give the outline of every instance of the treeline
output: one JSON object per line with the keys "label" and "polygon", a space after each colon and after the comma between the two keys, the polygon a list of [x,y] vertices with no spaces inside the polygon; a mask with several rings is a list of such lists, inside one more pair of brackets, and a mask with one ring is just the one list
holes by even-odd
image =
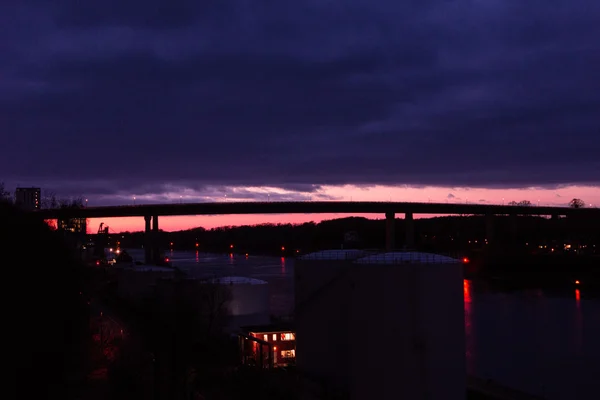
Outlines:
{"label": "treeline", "polygon": [[[160,232],[160,244],[163,249],[184,250],[197,250],[201,252],[269,254],[290,256],[324,249],[349,248],[381,248],[385,247],[386,221],[354,217],[324,221],[299,224],[268,224],[207,229],[199,228],[175,232]],[[600,232],[597,228],[599,222],[572,218],[551,219],[531,216],[521,216],[513,218],[506,216],[496,216],[493,221],[493,238],[488,238],[485,216],[449,216],[414,220],[415,248],[424,251],[452,252],[468,250],[485,244],[485,239],[490,239],[490,243],[499,248],[528,246],[532,243],[543,245],[558,242],[569,242],[592,245],[600,243]],[[113,241],[119,240],[121,247],[139,248],[144,245],[144,232],[125,233],[113,236]],[[403,248],[406,242],[406,222],[402,219],[395,219],[395,248]]]}

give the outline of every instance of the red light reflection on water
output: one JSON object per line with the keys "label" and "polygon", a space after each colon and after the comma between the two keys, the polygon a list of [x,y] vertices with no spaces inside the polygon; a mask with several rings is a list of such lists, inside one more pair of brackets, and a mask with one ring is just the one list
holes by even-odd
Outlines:
{"label": "red light reflection on water", "polygon": [[581,306],[581,293],[579,289],[575,289],[576,312],[575,315],[575,342],[576,350],[577,354],[581,354],[582,350],[583,342],[583,318]]}
{"label": "red light reflection on water", "polygon": [[465,279],[463,282],[463,292],[464,306],[465,324],[466,346],[466,351],[467,373],[473,373],[474,367],[474,337],[473,322],[472,307],[471,282]]}
{"label": "red light reflection on water", "polygon": [[196,251],[195,254],[195,259],[196,263],[199,263],[199,251]]}

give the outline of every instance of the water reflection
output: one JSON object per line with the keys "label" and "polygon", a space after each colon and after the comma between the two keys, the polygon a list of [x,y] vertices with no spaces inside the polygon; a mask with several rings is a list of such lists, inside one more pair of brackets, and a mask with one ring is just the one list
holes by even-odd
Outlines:
{"label": "water reflection", "polygon": [[576,305],[575,318],[575,351],[577,355],[582,355],[583,337],[583,316],[581,306],[581,294],[579,289],[575,289],[575,301]]}
{"label": "water reflection", "polygon": [[463,284],[464,310],[466,343],[466,353],[467,373],[472,374],[475,366],[474,359],[475,350],[474,345],[475,341],[473,331],[473,315],[472,308],[473,306],[471,294],[471,281],[464,279]]}

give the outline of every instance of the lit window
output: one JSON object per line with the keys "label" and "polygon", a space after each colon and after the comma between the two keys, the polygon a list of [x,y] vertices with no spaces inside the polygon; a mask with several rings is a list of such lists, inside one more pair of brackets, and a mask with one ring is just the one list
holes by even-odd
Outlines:
{"label": "lit window", "polygon": [[295,350],[285,350],[281,351],[281,357],[284,358],[295,358]]}
{"label": "lit window", "polygon": [[280,341],[288,341],[295,340],[295,334],[291,333],[283,333],[282,332]]}
{"label": "lit window", "polygon": [[278,335],[274,334],[272,336],[273,341],[276,341],[277,340],[277,336]]}
{"label": "lit window", "polygon": [[268,335],[263,335],[264,339],[264,341],[268,341]]}

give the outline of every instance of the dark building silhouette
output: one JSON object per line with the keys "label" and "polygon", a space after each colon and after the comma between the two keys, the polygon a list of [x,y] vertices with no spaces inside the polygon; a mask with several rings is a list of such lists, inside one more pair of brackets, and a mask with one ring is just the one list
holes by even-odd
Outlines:
{"label": "dark building silhouette", "polygon": [[15,195],[15,203],[21,208],[28,211],[31,211],[40,209],[41,203],[41,189],[33,187],[31,188],[16,188]]}

